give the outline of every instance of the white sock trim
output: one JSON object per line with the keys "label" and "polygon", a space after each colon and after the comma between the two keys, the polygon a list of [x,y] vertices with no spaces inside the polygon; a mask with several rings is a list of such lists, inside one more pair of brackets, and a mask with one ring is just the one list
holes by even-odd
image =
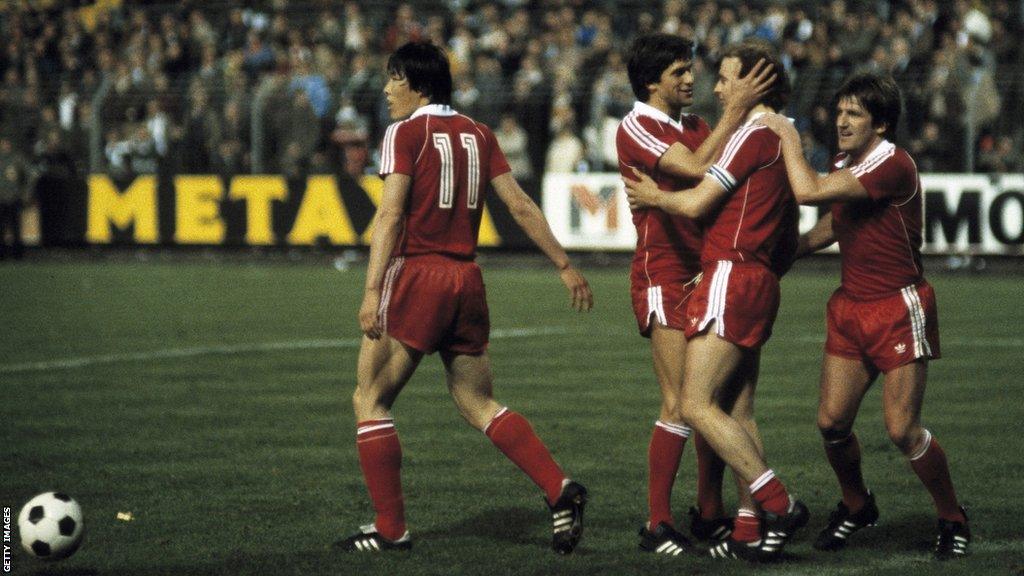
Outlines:
{"label": "white sock trim", "polygon": [[848,435],[840,439],[830,440],[825,440],[824,443],[826,447],[832,447],[841,445],[846,443],[850,441],[853,436],[852,430]]}
{"label": "white sock trim", "polygon": [[498,410],[485,427],[482,431],[486,434],[493,423],[500,417],[509,411],[508,406],[503,406]]}
{"label": "white sock trim", "polygon": [[737,514],[737,518],[743,517],[756,518],[758,517],[757,511],[746,508],[739,508]]}
{"label": "white sock trim", "polygon": [[775,474],[770,468],[752,483],[750,485],[750,491],[752,494],[760,489],[773,479],[775,478]]}
{"label": "white sock trim", "polygon": [[692,429],[688,426],[684,424],[676,424],[659,420],[655,422],[655,426],[661,428],[667,432],[681,437],[685,439],[690,437],[692,433]]}
{"label": "white sock trim", "polygon": [[931,433],[928,429],[924,429],[922,446],[914,453],[909,456],[909,461],[915,461],[923,457],[930,447],[932,443],[933,437]]}
{"label": "white sock trim", "polygon": [[380,423],[362,426],[357,428],[357,436],[371,432],[395,427],[393,417],[388,419],[380,419],[385,421]]}

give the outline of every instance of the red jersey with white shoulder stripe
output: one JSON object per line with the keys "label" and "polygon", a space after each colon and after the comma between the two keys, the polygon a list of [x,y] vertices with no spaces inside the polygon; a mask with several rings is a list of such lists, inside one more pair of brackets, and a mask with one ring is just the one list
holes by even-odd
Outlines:
{"label": "red jersey with white shoulder stripe", "polygon": [[491,130],[486,126],[441,104],[431,104],[419,108],[407,119],[393,123],[387,128],[381,147],[381,178],[391,174],[404,174],[412,178],[402,231],[392,256],[411,256],[421,254],[439,254],[461,259],[472,259],[475,255],[483,207],[490,180],[511,170]]}
{"label": "red jersey with white shoulder stripe", "polygon": [[[695,187],[700,181],[695,179],[682,179],[661,171],[658,167],[659,160],[676,141],[694,152],[704,142],[710,133],[710,128],[698,115],[684,114],[677,120],[644,102],[636,102],[632,111],[624,117],[617,131],[616,142],[620,174],[625,178],[635,179],[631,169],[635,168],[651,177],[662,191],[675,191]],[[686,217],[670,215],[656,208],[633,210],[632,217],[638,237],[634,261],[634,273],[649,279],[651,270],[666,267],[680,269],[692,276],[700,272],[699,256],[703,240],[703,233],[698,223]]]}
{"label": "red jersey with white shoulder stripe", "polygon": [[718,261],[749,262],[760,263],[780,276],[788,269],[794,258],[798,236],[798,208],[790,186],[781,153],[781,142],[778,136],[765,126],[752,124],[756,116],[731,136],[719,160],[709,169],[707,177],[713,178],[727,190],[728,197],[716,212],[712,213],[710,223],[706,231],[702,262],[705,266]]}
{"label": "red jersey with white shoulder stripe", "polygon": [[833,231],[839,243],[842,265],[842,289],[852,297],[860,300],[873,299],[892,294],[907,286],[915,285],[924,278],[920,251],[923,239],[923,204],[920,181],[915,163],[906,151],[883,139],[863,160],[854,164],[845,152],[836,156],[831,170],[849,169],[869,194],[867,199],[832,204]]}

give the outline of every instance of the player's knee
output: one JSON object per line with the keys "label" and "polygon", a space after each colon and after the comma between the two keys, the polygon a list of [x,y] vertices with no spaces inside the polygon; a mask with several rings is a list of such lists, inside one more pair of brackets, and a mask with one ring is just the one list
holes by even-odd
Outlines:
{"label": "player's knee", "polygon": [[850,437],[852,431],[851,427],[839,426],[833,423],[824,423],[819,420],[818,427],[823,440],[827,444],[835,444],[843,441]]}
{"label": "player's knee", "polygon": [[914,425],[911,422],[900,420],[886,422],[886,428],[890,439],[893,443],[903,454],[911,454],[919,442],[921,437],[920,427]]}
{"label": "player's knee", "polygon": [[357,416],[366,411],[374,404],[374,395],[368,394],[368,388],[361,386],[357,386],[353,392],[352,397],[353,410]]}
{"label": "player's knee", "polygon": [[386,409],[390,409],[389,403],[379,389],[373,386],[369,386],[357,385],[352,396],[353,407],[356,415],[359,416],[367,414],[379,407]]}
{"label": "player's knee", "polygon": [[848,436],[852,432],[853,422],[851,419],[842,417],[834,414],[827,410],[819,409],[817,416],[817,426],[823,438],[827,441],[840,440]]}
{"label": "player's knee", "polygon": [[703,423],[705,415],[701,407],[700,403],[691,398],[682,397],[676,404],[672,412],[676,421],[683,422],[693,427],[700,427]]}

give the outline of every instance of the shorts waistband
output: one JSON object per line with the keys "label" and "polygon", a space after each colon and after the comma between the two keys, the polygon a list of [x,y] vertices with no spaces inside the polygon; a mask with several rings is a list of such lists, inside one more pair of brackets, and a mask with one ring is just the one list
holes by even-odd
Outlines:
{"label": "shorts waistband", "polygon": [[468,256],[466,257],[447,254],[429,253],[421,253],[423,254],[403,255],[397,255],[392,258],[404,258],[406,262],[428,262],[432,261],[445,262],[472,263],[475,262],[475,256]]}
{"label": "shorts waistband", "polygon": [[760,262],[754,261],[744,261],[722,260],[709,261],[711,262],[702,263],[702,268],[706,270],[713,266],[717,266],[723,263],[730,263],[735,268],[760,268],[771,272],[771,269]]}
{"label": "shorts waistband", "polygon": [[900,295],[902,291],[910,288],[917,289],[931,286],[926,279],[921,278],[918,282],[880,293],[865,295],[857,295],[852,293],[841,285],[836,291],[847,298],[859,302],[867,302],[880,300]]}

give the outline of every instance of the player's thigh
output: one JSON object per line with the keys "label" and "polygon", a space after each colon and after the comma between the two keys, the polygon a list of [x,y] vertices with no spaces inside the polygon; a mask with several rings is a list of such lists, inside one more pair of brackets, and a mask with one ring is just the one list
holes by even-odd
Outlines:
{"label": "player's thigh", "polygon": [[919,426],[921,411],[925,394],[927,375],[927,361],[919,360],[898,367],[889,371],[884,374],[883,409],[887,429],[894,440],[904,437]]}
{"label": "player's thigh", "polygon": [[701,410],[716,404],[721,390],[737,370],[743,358],[743,349],[711,333],[703,333],[694,337],[688,342],[685,362],[684,385],[680,402],[683,413],[688,414],[695,410]]}
{"label": "player's thigh", "polygon": [[837,430],[845,433],[852,427],[863,398],[877,374],[874,369],[861,360],[830,354],[826,352],[823,357],[819,386],[818,426],[822,430]]}
{"label": "player's thigh", "polygon": [[724,411],[735,417],[753,417],[754,396],[756,391],[759,373],[760,349],[744,349],[740,362],[732,376],[722,387],[719,391],[716,398],[719,405]]}
{"label": "player's thigh", "polygon": [[683,331],[664,326],[656,322],[651,329],[651,350],[655,374],[660,388],[664,404],[672,405],[677,401],[681,389],[684,384],[685,357],[687,345],[687,340]]}
{"label": "player's thigh", "polygon": [[422,358],[421,353],[405,345],[396,339],[387,336],[374,340],[364,336],[361,346],[357,364],[357,385],[355,394],[356,402],[382,403],[389,407],[412,375]]}

